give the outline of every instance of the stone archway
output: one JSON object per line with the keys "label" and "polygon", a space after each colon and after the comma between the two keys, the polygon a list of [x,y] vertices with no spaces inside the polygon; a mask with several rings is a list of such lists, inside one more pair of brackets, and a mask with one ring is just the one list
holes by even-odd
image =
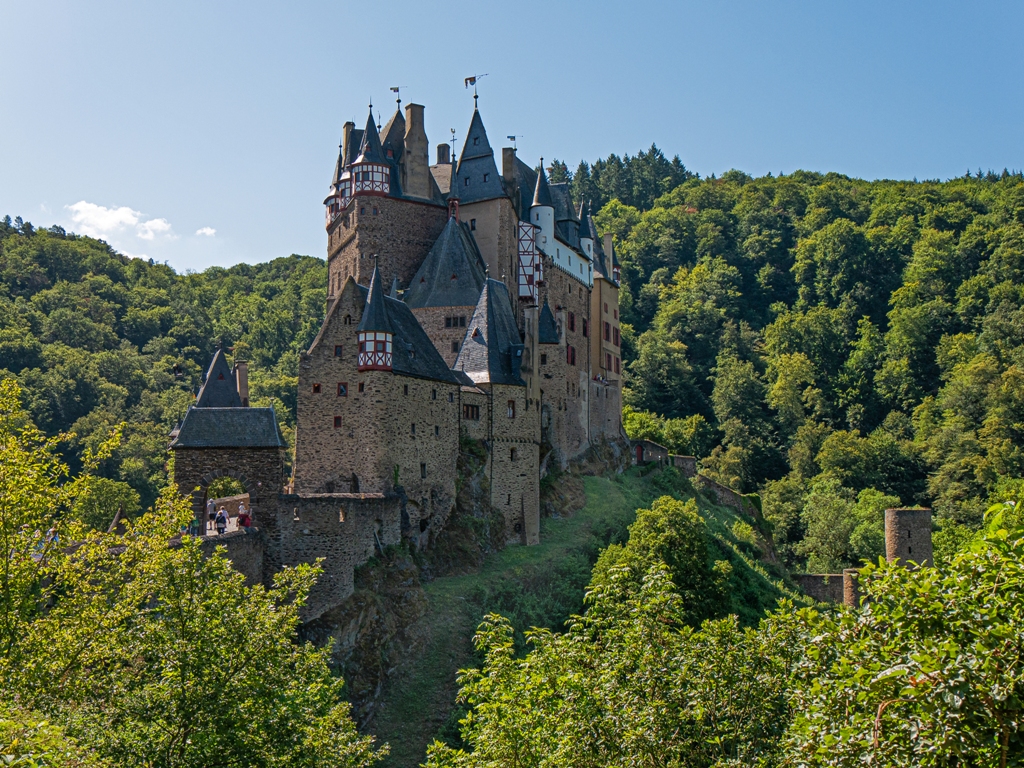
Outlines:
{"label": "stone archway", "polygon": [[202,475],[198,486],[192,495],[192,508],[200,531],[205,531],[206,521],[206,504],[210,485],[215,481],[224,477],[228,477],[239,483],[249,497],[249,504],[250,514],[256,519],[257,512],[256,508],[259,502],[260,483],[250,481],[246,475],[239,471],[230,469],[226,470],[214,469]]}

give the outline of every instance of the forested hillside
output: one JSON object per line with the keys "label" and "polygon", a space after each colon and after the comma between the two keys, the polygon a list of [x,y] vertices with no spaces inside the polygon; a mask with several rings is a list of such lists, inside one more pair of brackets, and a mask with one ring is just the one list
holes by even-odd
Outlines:
{"label": "forested hillside", "polygon": [[600,202],[599,229],[614,232],[622,265],[623,356],[629,363],[627,430],[703,458],[704,471],[742,491],[760,490],[780,548],[791,565],[833,570],[881,554],[881,508],[898,503],[934,505],[946,539],[963,538],[961,525],[976,528],[990,499],[1008,494],[1024,470],[1024,184],[1020,173],[975,174],[947,181],[862,181],[838,175],[802,172],[754,179],[738,171],[700,180],[653,148],[633,158],[612,157],[570,173],[559,163],[555,168],[580,196]]}
{"label": "forested hillside", "polygon": [[[629,376],[625,393],[627,431],[701,458],[705,472],[742,491],[760,491],[781,553],[791,566],[832,570],[881,553],[881,510],[885,505],[922,503],[934,506],[949,542],[964,538],[992,497],[1008,494],[1024,470],[1024,177],[979,173],[943,182],[866,181],[808,172],[754,179],[738,171],[702,179],[653,147],[634,157],[610,157],[571,171],[555,160],[552,180],[570,181],[575,197],[599,205],[598,228],[614,233],[622,266],[623,355]],[[322,260],[294,255],[263,264],[177,275],[169,267],[126,258],[99,241],[6,219],[0,225],[0,376],[17,376],[33,419],[46,433],[74,432],[67,458],[101,439],[113,424],[127,420],[124,444],[99,470],[111,480],[109,494],[148,506],[163,482],[167,432],[184,411],[216,344],[251,360],[253,402],[275,402],[286,436],[291,436],[298,352],[311,341],[323,317],[326,279]]]}
{"label": "forested hillside", "polygon": [[323,319],[326,296],[326,270],[322,260],[294,255],[263,264],[208,269],[201,273],[178,275],[170,267],[125,257],[99,241],[66,233],[61,229],[37,230],[30,224],[7,217],[0,224],[0,379],[14,375],[22,386],[24,402],[35,424],[47,434],[75,433],[63,451],[72,463],[82,447],[94,447],[109,436],[111,427],[126,421],[122,445],[98,470],[111,481],[102,491],[125,505],[129,512],[150,506],[164,483],[168,433],[187,408],[217,345],[232,349],[237,357],[252,360],[250,383],[253,404],[274,404],[286,439],[290,439],[294,423],[298,354],[312,341]]}

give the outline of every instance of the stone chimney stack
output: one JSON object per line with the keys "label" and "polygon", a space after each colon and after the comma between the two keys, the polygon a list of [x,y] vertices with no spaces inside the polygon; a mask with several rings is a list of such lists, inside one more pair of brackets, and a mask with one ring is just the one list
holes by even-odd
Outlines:
{"label": "stone chimney stack", "polygon": [[450,155],[450,146],[446,143],[442,143],[437,145],[436,151],[437,165],[446,165],[451,163]]}
{"label": "stone chimney stack", "polygon": [[355,122],[349,121],[343,125],[342,142],[343,162],[348,162],[351,146],[352,132],[355,128]]}
{"label": "stone chimney stack", "polygon": [[429,147],[424,127],[424,106],[416,104],[408,104],[405,109],[406,115],[406,127],[403,158],[404,168],[404,194],[425,199],[430,197]]}
{"label": "stone chimney stack", "polygon": [[249,407],[249,397],[247,373],[247,361],[240,360],[235,362],[234,369],[236,380],[237,391],[244,407]]}
{"label": "stone chimney stack", "polygon": [[911,561],[921,565],[933,566],[933,556],[931,522],[932,510],[924,508],[900,508],[885,510],[885,531],[886,559],[890,562],[896,561],[908,565]]}
{"label": "stone chimney stack", "polygon": [[603,236],[603,248],[605,255],[608,260],[609,266],[612,262],[613,256],[613,237],[611,233],[605,233]]}

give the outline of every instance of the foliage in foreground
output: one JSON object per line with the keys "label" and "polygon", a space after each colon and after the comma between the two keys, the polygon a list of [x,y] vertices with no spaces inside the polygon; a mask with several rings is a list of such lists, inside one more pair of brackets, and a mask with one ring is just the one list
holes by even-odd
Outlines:
{"label": "foliage in foreground", "polygon": [[[105,758],[121,766],[369,766],[381,753],[355,731],[338,680],[327,667],[328,651],[294,641],[301,607],[318,571],[312,567],[282,571],[272,587],[249,586],[222,554],[205,555],[197,539],[175,537],[189,513],[184,502],[168,493],[121,536],[88,531],[68,514],[89,486],[87,474],[69,480],[66,466],[54,455],[56,439],[46,440],[34,428],[19,405],[17,388],[11,380],[0,382],[0,692],[0,745],[28,765],[92,765]],[[75,741],[55,752],[61,732]],[[106,445],[86,466],[101,460],[113,445]]]}
{"label": "foliage in foreground", "polygon": [[429,768],[520,766],[800,766],[1024,766],[1024,571],[1024,528],[996,525],[955,557],[944,569],[909,569],[887,563],[867,568],[861,579],[866,599],[858,610],[797,610],[785,602],[756,628],[740,629],[734,617],[688,626],[685,602],[663,562],[651,565],[637,590],[635,573],[624,567],[597,581],[588,595],[589,611],[573,620],[566,635],[534,631],[526,658],[515,658],[509,624],[499,616],[488,616],[475,639],[484,659],[482,668],[462,672],[462,698],[470,707],[461,729],[469,751],[434,743],[427,756]]}

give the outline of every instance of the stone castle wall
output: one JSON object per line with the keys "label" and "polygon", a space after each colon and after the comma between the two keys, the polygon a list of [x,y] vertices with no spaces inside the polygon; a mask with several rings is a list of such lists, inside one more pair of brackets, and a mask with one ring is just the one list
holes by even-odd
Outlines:
{"label": "stone castle wall", "polygon": [[203,537],[201,548],[207,555],[211,554],[219,547],[223,547],[225,556],[231,561],[233,567],[244,575],[247,587],[263,583],[265,564],[265,545],[266,537],[263,530],[255,528],[237,530],[222,536]]}
{"label": "stone castle wall", "polygon": [[379,268],[386,287],[397,276],[402,287],[408,286],[418,268],[441,233],[447,220],[447,209],[436,204],[372,195],[356,195],[336,221],[328,237],[329,297],[341,291],[348,277],[352,276],[360,285],[368,285],[375,265]]}
{"label": "stone castle wall", "polygon": [[[466,334],[467,328],[476,306],[464,307],[432,307],[415,309],[411,310],[449,367],[454,365],[460,349]],[[446,325],[446,319],[457,321],[463,318],[465,325],[459,325],[456,321],[450,326]]]}

